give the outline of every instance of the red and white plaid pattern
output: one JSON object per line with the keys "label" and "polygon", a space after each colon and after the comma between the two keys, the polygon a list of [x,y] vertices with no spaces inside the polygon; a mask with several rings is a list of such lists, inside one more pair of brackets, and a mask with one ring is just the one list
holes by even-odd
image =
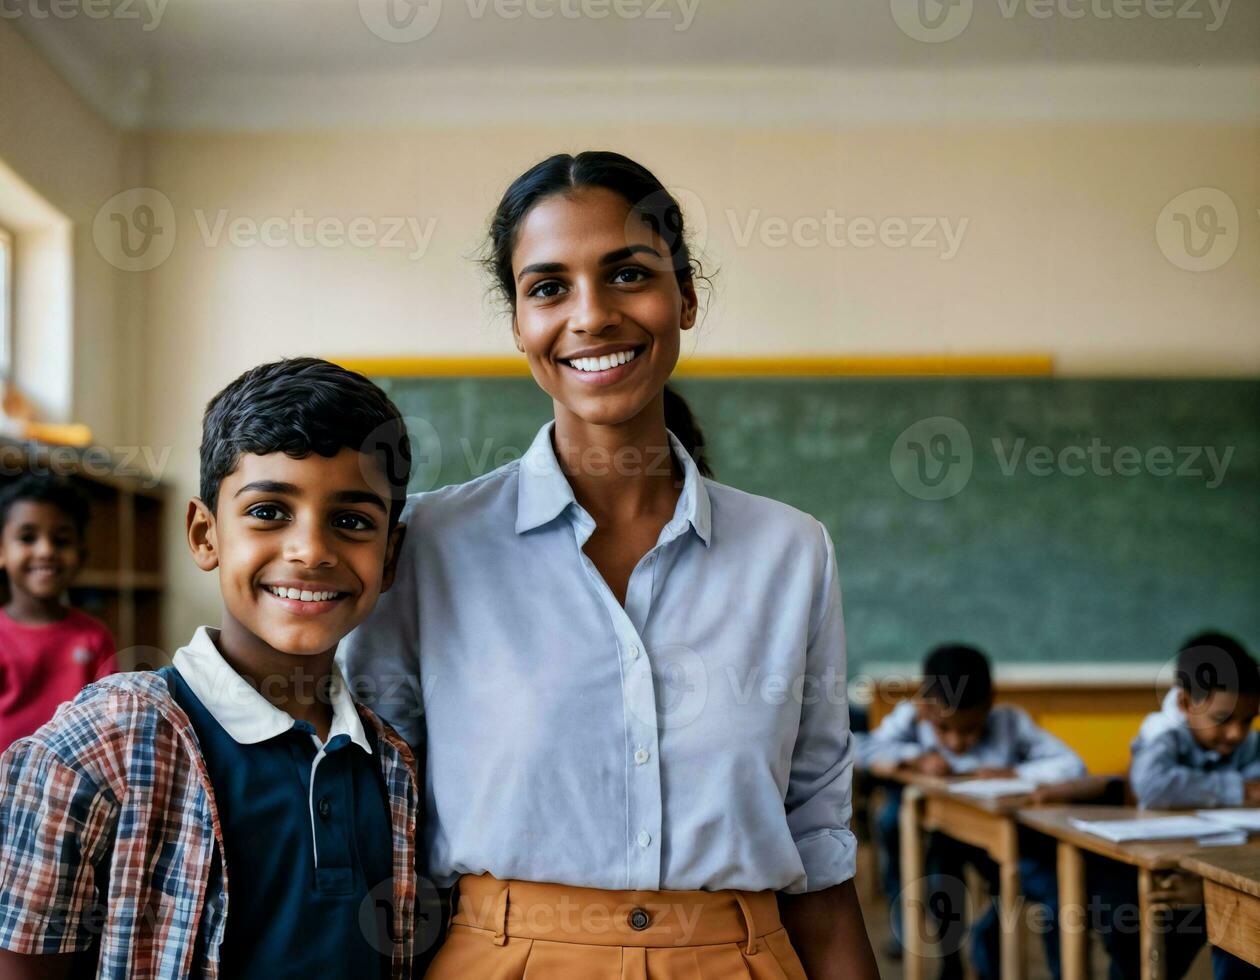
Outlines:
{"label": "red and white plaid pattern", "polygon": [[[0,756],[0,947],[21,953],[63,953],[88,949],[99,938],[98,978],[117,980],[174,980],[192,975],[218,980],[218,951],[229,905],[229,867],[218,876],[221,886],[210,895],[214,860],[222,857],[222,838],[211,784],[192,726],[157,672],[120,674],[90,685],[33,736],[19,740]],[[416,907],[415,842],[419,797],[411,752],[400,737],[360,704],[360,715],[377,730],[380,762],[390,801],[394,865],[392,978],[411,977]],[[202,961],[194,964],[199,934],[204,938]]]}

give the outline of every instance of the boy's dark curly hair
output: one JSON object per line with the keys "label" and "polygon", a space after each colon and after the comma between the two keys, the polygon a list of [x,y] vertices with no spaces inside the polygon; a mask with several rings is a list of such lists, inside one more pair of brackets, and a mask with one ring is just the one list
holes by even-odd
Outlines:
{"label": "boy's dark curly hair", "polygon": [[221,481],[234,470],[241,455],[282,452],[299,459],[314,453],[330,458],[346,447],[377,457],[391,487],[390,525],[396,524],[404,505],[411,464],[411,453],[406,426],[398,410],[381,388],[363,375],[318,358],[299,357],[263,364],[246,371],[211,399],[204,414],[200,459],[200,497],[212,511],[216,510]]}

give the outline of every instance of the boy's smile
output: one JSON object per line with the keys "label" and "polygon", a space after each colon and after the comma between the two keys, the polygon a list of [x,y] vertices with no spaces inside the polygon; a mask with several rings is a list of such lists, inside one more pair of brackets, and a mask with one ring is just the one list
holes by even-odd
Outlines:
{"label": "boy's smile", "polygon": [[225,646],[256,648],[258,640],[277,653],[298,657],[330,653],[346,634],[366,618],[392,577],[392,556],[402,532],[401,525],[392,532],[389,527],[390,486],[376,465],[365,465],[359,451],[343,447],[333,458],[314,454],[298,459],[281,452],[264,455],[242,454],[234,470],[222,479],[215,515],[210,516],[199,500],[190,504],[190,536],[200,508],[205,526],[202,535],[213,555],[205,561],[194,540],[194,552],[203,568],[218,568],[225,609],[222,639]]}

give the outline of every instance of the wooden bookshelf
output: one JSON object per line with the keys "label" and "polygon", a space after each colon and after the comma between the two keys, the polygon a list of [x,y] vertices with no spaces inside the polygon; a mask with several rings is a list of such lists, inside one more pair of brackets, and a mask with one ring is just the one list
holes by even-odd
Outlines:
{"label": "wooden bookshelf", "polygon": [[[69,478],[90,501],[86,562],[70,587],[70,604],[104,621],[114,635],[121,669],[160,665],[166,658],[159,652],[166,581],[162,566],[163,515],[167,499],[167,488],[128,466],[116,465],[99,447],[81,451],[0,437],[0,487],[26,472],[51,473]],[[8,601],[7,578],[0,572],[0,601]]]}

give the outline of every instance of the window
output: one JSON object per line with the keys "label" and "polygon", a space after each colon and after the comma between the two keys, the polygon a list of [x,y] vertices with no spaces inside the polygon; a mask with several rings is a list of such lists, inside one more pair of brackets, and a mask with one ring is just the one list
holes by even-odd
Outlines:
{"label": "window", "polygon": [[0,376],[10,375],[13,329],[14,300],[13,295],[13,236],[0,226]]}

